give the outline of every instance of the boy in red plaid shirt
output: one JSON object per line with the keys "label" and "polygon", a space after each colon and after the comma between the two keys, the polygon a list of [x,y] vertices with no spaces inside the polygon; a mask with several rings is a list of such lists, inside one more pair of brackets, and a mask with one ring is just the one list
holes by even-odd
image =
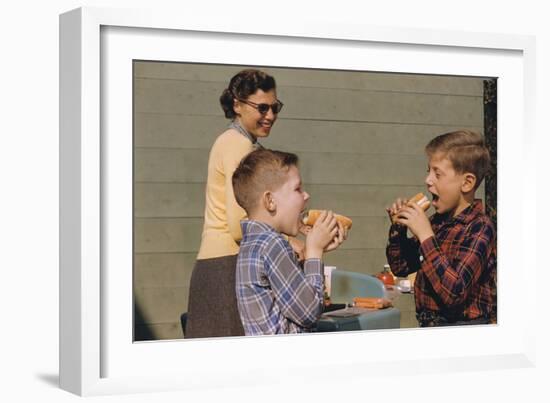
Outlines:
{"label": "boy in red plaid shirt", "polygon": [[[397,214],[395,222],[391,225],[386,253],[392,272],[397,276],[404,277],[417,271],[414,288],[417,317],[420,326],[437,326],[496,323],[496,229],[490,218],[485,214],[481,200],[475,199],[474,195],[489,168],[489,153],[480,134],[465,130],[439,135],[425,147],[428,158],[428,173],[425,182],[432,197],[432,205],[436,213],[428,218],[423,209],[415,203],[408,204],[408,200],[399,198],[386,210],[390,216]],[[407,227],[415,237],[407,238]]]}

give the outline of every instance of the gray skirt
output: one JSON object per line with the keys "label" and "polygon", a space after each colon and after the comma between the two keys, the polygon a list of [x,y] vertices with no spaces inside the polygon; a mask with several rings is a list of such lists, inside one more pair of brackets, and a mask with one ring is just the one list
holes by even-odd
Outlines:
{"label": "gray skirt", "polygon": [[244,336],[244,331],[238,311],[235,288],[237,255],[197,260],[191,276],[186,327],[184,337],[189,338],[221,337],[226,336]]}

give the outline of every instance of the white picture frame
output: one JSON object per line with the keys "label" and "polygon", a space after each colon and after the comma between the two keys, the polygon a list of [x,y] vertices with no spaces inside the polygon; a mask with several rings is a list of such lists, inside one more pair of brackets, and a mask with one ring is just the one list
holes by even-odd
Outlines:
{"label": "white picture frame", "polygon": [[[505,196],[512,191],[500,185],[503,177],[525,190],[535,188],[535,176],[523,177],[512,168],[515,160],[529,161],[533,144],[532,116],[534,97],[534,38],[527,36],[366,26],[322,21],[252,22],[244,28],[238,21],[212,18],[208,20],[150,10],[128,10],[82,8],[60,15],[60,387],[80,395],[89,395],[265,384],[323,379],[329,372],[343,380],[345,374],[378,375],[381,368],[393,375],[400,374],[529,367],[534,365],[534,321],[536,296],[527,283],[535,274],[535,252],[527,234],[536,233],[534,220],[527,220],[528,207],[523,200],[513,203]],[[131,151],[128,147],[128,118],[131,114],[131,78],[127,69],[132,59],[139,59],[273,65],[274,56],[282,66],[364,69],[368,53],[369,70],[438,74],[498,76],[499,170],[499,232],[498,236],[499,324],[494,326],[361,332],[308,336],[132,343],[131,282],[127,284],[131,243],[131,209],[124,214],[131,189]],[[266,54],[234,52],[238,46],[271,48]],[[395,349],[382,353],[377,344],[422,346],[418,349]],[[169,52],[182,43],[189,47],[177,56]],[[339,57],[321,58],[328,50]],[[223,42],[231,51],[214,48]],[[308,47],[308,60],[299,57]],[[513,301],[521,298],[523,310]],[[462,341],[451,345],[441,340]]]}

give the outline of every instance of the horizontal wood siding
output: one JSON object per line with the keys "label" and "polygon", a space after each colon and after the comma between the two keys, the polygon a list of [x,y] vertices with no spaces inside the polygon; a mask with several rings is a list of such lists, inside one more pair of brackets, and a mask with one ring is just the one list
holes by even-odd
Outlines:
{"label": "horizontal wood siding", "polygon": [[[309,207],[331,209],[350,216],[354,222],[349,238],[340,249],[326,255],[325,262],[340,268],[367,273],[379,272],[386,261],[384,251],[389,223],[384,210],[396,197],[409,196],[425,189],[426,160],[423,150],[427,142],[436,135],[461,128],[483,131],[483,80],[478,78],[274,68],[266,68],[277,79],[277,95],[285,104],[271,135],[261,143],[266,147],[294,152],[299,156],[301,173],[305,188],[311,196]],[[219,105],[219,97],[231,76],[241,70],[243,66],[229,66],[147,62],[136,62],[134,72],[134,288],[136,311],[135,336],[137,340],[181,338],[180,314],[186,311],[190,278],[201,236],[207,161],[211,144],[228,125]],[[404,297],[401,302],[405,327],[414,326],[414,299]],[[482,198],[483,187],[477,192]]]}

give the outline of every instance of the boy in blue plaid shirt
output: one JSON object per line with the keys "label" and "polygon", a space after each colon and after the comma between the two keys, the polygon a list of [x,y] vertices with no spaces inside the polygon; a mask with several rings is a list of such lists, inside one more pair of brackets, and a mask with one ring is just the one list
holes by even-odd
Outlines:
{"label": "boy in blue plaid shirt", "polygon": [[332,212],[324,212],[307,234],[303,269],[284,235],[295,237],[302,227],[301,221],[309,195],[303,190],[297,163],[299,158],[294,154],[264,149],[259,149],[251,153],[243,159],[233,175],[232,181],[236,200],[247,213],[249,219],[241,221],[243,236],[237,261],[236,290],[239,312],[246,335],[282,334],[307,332],[318,320],[323,310],[323,293],[324,267],[321,259],[324,252],[337,248],[345,238],[345,230],[337,221]]}

